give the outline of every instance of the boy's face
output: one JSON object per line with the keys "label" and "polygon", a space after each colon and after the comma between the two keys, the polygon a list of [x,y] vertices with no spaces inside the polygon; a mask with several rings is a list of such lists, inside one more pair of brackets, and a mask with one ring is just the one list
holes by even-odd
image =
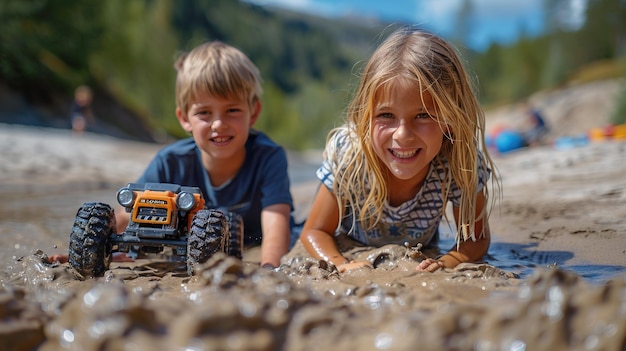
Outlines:
{"label": "boy's face", "polygon": [[250,129],[256,121],[260,112],[260,102],[251,105],[246,101],[240,101],[236,99],[222,98],[203,93],[192,100],[188,111],[182,111],[177,108],[177,117],[184,130],[191,133],[197,145],[206,157],[212,160],[242,160],[245,155],[245,145]]}

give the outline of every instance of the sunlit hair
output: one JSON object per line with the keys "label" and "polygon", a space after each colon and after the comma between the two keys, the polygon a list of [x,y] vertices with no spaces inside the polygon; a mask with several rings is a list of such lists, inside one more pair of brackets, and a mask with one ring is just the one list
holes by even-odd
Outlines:
{"label": "sunlit hair", "polygon": [[[423,99],[424,91],[432,96],[436,111],[428,111],[431,115],[436,116],[444,135],[443,146],[434,161],[442,163],[442,156],[447,159],[450,167],[442,182],[442,194],[444,207],[451,189],[451,182],[455,181],[462,193],[459,214],[458,240],[479,237],[485,233],[473,233],[475,221],[488,215],[488,211],[484,211],[476,218],[476,203],[479,180],[478,168],[479,147],[484,153],[483,163],[493,171],[491,180],[496,179],[495,168],[484,142],[485,120],[469,78],[453,46],[436,35],[420,30],[405,28],[395,31],[376,49],[361,75],[359,86],[346,112],[346,125],[349,130],[350,148],[337,159],[330,161],[336,163],[334,189],[340,210],[340,218],[344,218],[346,207],[354,208],[360,216],[361,225],[368,230],[373,228],[382,218],[383,209],[389,193],[386,184],[389,171],[375,153],[372,143],[372,122],[378,99],[386,100],[396,85],[409,83],[416,87],[415,97]],[[329,140],[342,129],[337,127],[329,133]],[[484,190],[487,200],[489,192],[486,185]]]}
{"label": "sunlit hair", "polygon": [[185,114],[188,110],[190,103],[200,94],[205,93],[217,97],[245,101],[251,104],[259,100],[262,92],[261,83],[261,77],[258,69],[244,53],[233,47],[218,41],[203,43],[188,53],[182,53],[174,64],[177,71],[176,88],[176,104]]}

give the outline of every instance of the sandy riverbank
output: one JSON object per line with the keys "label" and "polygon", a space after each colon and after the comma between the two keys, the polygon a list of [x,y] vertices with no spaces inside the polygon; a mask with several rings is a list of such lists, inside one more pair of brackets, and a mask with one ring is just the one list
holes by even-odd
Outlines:
{"label": "sandy riverbank", "polygon": [[[69,233],[77,207],[87,200],[113,203],[116,189],[139,174],[158,147],[94,135],[72,136],[69,131],[0,125],[0,195],[0,263],[4,269],[0,274],[0,344],[11,350],[119,350],[123,349],[342,350],[622,350],[626,336],[626,142],[593,143],[577,149],[557,150],[550,146],[538,147],[496,157],[504,188],[500,209],[492,214],[493,243],[484,264],[470,264],[435,274],[415,273],[411,250],[393,246],[354,252],[377,262],[377,269],[356,271],[341,276],[317,262],[294,252],[278,271],[259,270],[251,252],[242,262],[218,256],[206,264],[197,276],[188,277],[178,263],[155,259],[113,264],[103,279],[78,281],[66,265],[46,265],[40,256],[67,252]],[[299,213],[305,214],[316,184],[300,178],[293,190]],[[320,157],[314,153],[306,156],[292,154],[292,163],[311,168]]]}

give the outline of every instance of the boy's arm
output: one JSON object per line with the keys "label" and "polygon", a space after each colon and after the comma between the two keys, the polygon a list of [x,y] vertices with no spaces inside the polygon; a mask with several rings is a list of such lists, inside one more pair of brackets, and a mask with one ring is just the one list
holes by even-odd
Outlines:
{"label": "boy's arm", "polygon": [[[474,232],[476,236],[476,242],[469,239],[461,242],[458,247],[455,245],[450,251],[439,258],[439,260],[428,259],[423,261],[418,265],[417,270],[427,271],[432,272],[442,267],[453,268],[461,263],[468,262],[475,262],[480,260],[487,252],[490,245],[490,232],[486,214],[475,223]],[[477,197],[476,204],[476,216],[478,216],[484,211],[486,211],[486,203],[484,194],[481,190]],[[459,210],[457,206],[453,207],[454,214],[458,227]]]}
{"label": "boy's arm", "polygon": [[[117,234],[121,234],[125,231],[127,226],[130,219],[130,214],[126,212],[124,207],[119,206],[115,210],[116,226]],[[69,256],[66,254],[58,254],[54,255],[49,255],[49,262],[53,262],[56,261],[60,263],[65,263],[69,261]],[[112,253],[112,260],[115,262],[130,262],[134,260],[126,256],[126,254],[119,252],[121,253]]]}
{"label": "boy's arm", "polygon": [[291,230],[290,225],[290,212],[291,208],[289,204],[275,204],[267,207],[262,210],[261,217],[262,234],[261,257],[261,266],[270,265],[277,268],[280,264],[280,260],[288,251],[289,247]]}
{"label": "boy's arm", "polygon": [[130,213],[126,212],[125,208],[121,206],[119,206],[115,209],[116,227],[116,232],[117,234],[121,234],[125,232],[127,227],[130,220]]}

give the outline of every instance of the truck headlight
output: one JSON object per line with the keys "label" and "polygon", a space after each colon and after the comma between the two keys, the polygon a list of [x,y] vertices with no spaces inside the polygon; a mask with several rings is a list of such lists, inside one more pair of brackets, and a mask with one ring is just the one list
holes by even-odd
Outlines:
{"label": "truck headlight", "polygon": [[117,200],[119,204],[125,207],[132,207],[133,204],[135,199],[135,192],[127,188],[123,188],[118,191],[117,196]]}
{"label": "truck headlight", "polygon": [[183,191],[179,194],[178,194],[176,202],[179,209],[186,211],[188,211],[192,209],[196,204],[196,199],[194,195],[188,192]]}

